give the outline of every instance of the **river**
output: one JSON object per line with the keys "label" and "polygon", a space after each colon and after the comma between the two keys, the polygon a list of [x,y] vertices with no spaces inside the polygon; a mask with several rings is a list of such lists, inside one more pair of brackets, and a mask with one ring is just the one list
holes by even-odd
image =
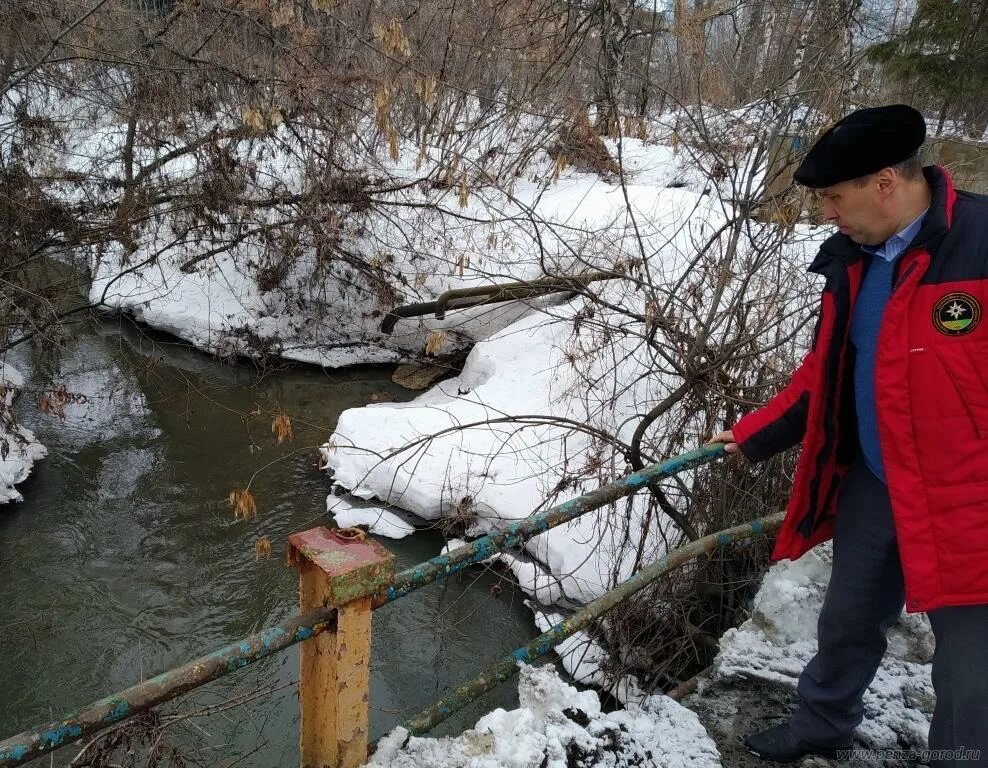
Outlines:
{"label": "river", "polygon": [[[298,366],[264,372],[249,363],[220,361],[173,339],[144,331],[121,319],[87,320],[54,355],[19,349],[9,358],[28,378],[17,414],[51,452],[21,487],[25,502],[0,507],[0,579],[4,592],[0,632],[0,736],[8,737],[297,613],[297,573],[285,564],[284,547],[288,534],[326,522],[325,501],[331,482],[316,466],[316,446],[327,439],[341,410],[381,399],[408,400],[412,394],[391,383],[389,367],[368,367],[336,372]],[[521,594],[502,574],[475,570],[413,594],[377,611],[374,617],[371,694],[371,738],[376,738],[535,633]],[[167,751],[174,746],[187,766],[294,766],[298,764],[297,647],[188,694],[160,711],[161,765],[173,765]],[[444,536],[433,529],[399,541],[383,540],[403,568],[439,553]],[[437,733],[463,730],[488,708],[516,705],[516,688],[508,683],[444,725]],[[59,384],[85,399],[67,406],[64,419],[38,412],[36,394]],[[227,496],[250,481],[258,516],[235,521]],[[293,417],[294,439],[279,446],[271,430],[272,416],[283,411]],[[76,744],[55,753],[54,765],[66,765],[80,749]],[[254,554],[258,539],[271,541],[270,558]]]}

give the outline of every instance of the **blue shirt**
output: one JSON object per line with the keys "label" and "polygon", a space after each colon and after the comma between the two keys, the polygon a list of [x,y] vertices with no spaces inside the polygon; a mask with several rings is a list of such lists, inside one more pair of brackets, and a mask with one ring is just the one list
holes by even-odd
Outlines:
{"label": "blue shirt", "polygon": [[866,466],[885,483],[885,475],[880,446],[875,391],[875,368],[879,331],[885,307],[891,294],[895,262],[919,232],[928,208],[909,225],[878,247],[861,246],[871,257],[855,306],[850,335],[856,350],[854,377],[855,395],[859,438]]}

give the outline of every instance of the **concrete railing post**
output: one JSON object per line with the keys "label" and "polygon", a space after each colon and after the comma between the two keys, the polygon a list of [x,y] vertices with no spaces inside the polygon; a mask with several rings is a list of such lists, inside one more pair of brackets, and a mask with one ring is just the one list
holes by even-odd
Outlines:
{"label": "concrete railing post", "polygon": [[323,633],[301,644],[299,689],[301,717],[300,740],[302,768],[356,768],[366,762],[368,742],[368,699],[371,640],[372,597],[354,597],[370,594],[388,586],[394,574],[394,556],[382,546],[356,529],[331,530],[324,526],[289,536],[289,562],[300,569],[300,606],[303,613],[326,606],[338,608],[336,631]]}

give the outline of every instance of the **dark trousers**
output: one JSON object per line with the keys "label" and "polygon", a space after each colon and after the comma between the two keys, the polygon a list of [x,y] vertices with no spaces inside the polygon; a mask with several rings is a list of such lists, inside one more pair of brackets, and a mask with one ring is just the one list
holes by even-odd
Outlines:
{"label": "dark trousers", "polygon": [[[801,674],[797,688],[799,705],[791,722],[794,732],[804,739],[820,746],[846,747],[863,716],[862,696],[874,677],[886,650],[886,631],[900,616],[904,603],[904,582],[887,488],[861,461],[850,470],[841,492],[835,524],[832,574],[818,623],[818,651]],[[937,700],[928,740],[930,749],[981,749],[981,758],[976,760],[934,761],[935,766],[966,768],[988,765],[988,605],[941,608],[928,612],[936,641],[932,678]]]}

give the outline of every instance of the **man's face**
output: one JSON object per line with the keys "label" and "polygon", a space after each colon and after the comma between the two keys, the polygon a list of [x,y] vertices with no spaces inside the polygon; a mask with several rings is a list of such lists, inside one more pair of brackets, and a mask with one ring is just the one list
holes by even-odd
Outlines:
{"label": "man's face", "polygon": [[824,220],[837,226],[841,232],[857,243],[864,245],[879,245],[887,239],[887,215],[884,204],[887,199],[879,182],[872,175],[861,183],[857,180],[846,181],[827,187],[816,190],[815,194]]}

